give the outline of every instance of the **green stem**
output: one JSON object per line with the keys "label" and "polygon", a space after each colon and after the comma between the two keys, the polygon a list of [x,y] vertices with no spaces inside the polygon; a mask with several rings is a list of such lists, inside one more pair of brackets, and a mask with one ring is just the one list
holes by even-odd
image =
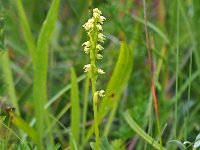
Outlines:
{"label": "green stem", "polygon": [[100,144],[99,135],[98,120],[98,113],[97,109],[98,99],[98,93],[95,93],[93,97],[93,103],[94,117],[95,132],[96,142],[96,150],[99,150],[100,149],[99,145],[100,146],[99,142]]}
{"label": "green stem", "polygon": [[105,128],[103,136],[104,135],[106,137],[107,137],[110,130],[112,124],[117,110],[118,104],[119,103],[115,103],[113,107],[109,116],[108,121]]}
{"label": "green stem", "polygon": [[[191,82],[189,82],[188,89],[188,98],[187,102],[188,100],[187,105],[187,111],[186,118],[185,121],[186,119],[185,126],[185,140],[187,140],[188,127],[189,121],[189,114],[190,102],[191,88]],[[192,65],[192,53],[190,57],[189,72],[189,79],[191,79]]]}

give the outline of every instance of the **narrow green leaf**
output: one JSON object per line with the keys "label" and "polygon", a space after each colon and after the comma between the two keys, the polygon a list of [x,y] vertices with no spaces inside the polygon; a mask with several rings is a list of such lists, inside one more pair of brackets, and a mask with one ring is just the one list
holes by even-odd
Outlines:
{"label": "narrow green leaf", "polygon": [[53,0],[53,1],[49,10],[46,18],[42,26],[38,39],[37,43],[36,54],[34,70],[34,87],[33,92],[34,90],[34,100],[35,104],[36,122],[37,132],[39,136],[40,140],[39,147],[41,148],[43,144],[42,139],[42,138],[44,134],[45,121],[44,123],[45,117],[45,113],[48,117],[44,110],[45,103],[47,102],[47,76],[48,62],[48,58],[49,46],[53,33],[55,24],[56,24],[60,0]]}
{"label": "narrow green leaf", "polygon": [[[98,114],[99,124],[102,120],[115,104],[116,102],[117,104],[119,100],[124,88],[127,83],[129,78],[132,71],[133,65],[133,56],[132,52],[129,48],[127,44],[125,42],[121,42],[120,54],[119,55],[114,71],[112,76],[110,80],[106,89],[106,96],[103,98],[99,108]],[[86,143],[94,132],[94,126],[92,126],[88,132],[88,133],[85,139],[84,143]]]}
{"label": "narrow green leaf", "polygon": [[23,5],[21,0],[17,0],[15,1],[16,5],[18,11],[17,11],[19,15],[19,19],[22,29],[24,37],[24,39],[28,48],[29,51],[32,56],[33,64],[35,59],[36,53],[36,46],[33,36],[31,32],[30,25],[29,25],[27,17],[25,13]]}
{"label": "narrow green leaf", "polygon": [[121,43],[120,53],[118,58],[117,63],[111,78],[108,85],[106,89],[106,95],[103,99],[100,106],[98,114],[101,121],[103,118],[114,105],[116,103],[118,103],[118,101],[126,84],[127,84],[129,78],[132,71],[133,65],[133,56],[132,52],[129,48],[127,44],[124,42]]}
{"label": "narrow green leaf", "polygon": [[20,117],[19,116],[12,113],[9,115],[11,115],[13,124],[15,124],[18,128],[22,130],[26,133],[28,134],[28,135],[33,141],[34,142],[37,144],[39,144],[39,140],[36,132],[32,127],[31,128],[27,122],[26,122]]}
{"label": "narrow green leaf", "polygon": [[80,108],[79,93],[77,78],[74,68],[72,68],[71,71],[71,129],[70,144],[70,148],[71,150],[75,150],[75,148],[74,144],[77,145],[79,145],[80,129]]}
{"label": "narrow green leaf", "polygon": [[0,16],[0,52],[4,50],[5,50],[5,37],[4,24],[4,18]]}
{"label": "narrow green leaf", "polygon": [[[123,115],[125,120],[132,129],[142,138],[156,149],[159,150],[160,150],[160,144],[146,133],[131,117],[128,111],[126,111]],[[163,147],[162,149],[165,150],[167,150]]]}

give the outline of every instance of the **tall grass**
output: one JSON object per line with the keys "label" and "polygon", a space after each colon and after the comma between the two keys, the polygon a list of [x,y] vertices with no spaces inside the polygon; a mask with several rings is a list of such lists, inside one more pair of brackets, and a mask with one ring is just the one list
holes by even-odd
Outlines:
{"label": "tall grass", "polygon": [[[177,16],[177,29],[176,44],[176,96],[177,98],[178,90],[178,85],[179,77],[178,79],[179,75],[179,0],[177,0],[177,14],[176,12]],[[175,130],[174,135],[175,133],[175,140],[177,137],[177,132],[178,116],[178,100],[176,97],[175,108]]]}

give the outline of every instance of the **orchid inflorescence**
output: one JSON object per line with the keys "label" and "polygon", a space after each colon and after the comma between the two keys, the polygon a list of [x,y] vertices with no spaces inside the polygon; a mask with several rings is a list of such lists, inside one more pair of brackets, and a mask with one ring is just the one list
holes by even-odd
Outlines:
{"label": "orchid inflorescence", "polygon": [[[102,15],[102,13],[98,8],[94,8],[96,9],[93,9],[93,15],[83,26],[89,37],[89,40],[83,43],[82,46],[84,46],[84,51],[85,53],[90,55],[90,59],[91,63],[84,66],[84,72],[85,72],[89,73],[91,80],[94,79],[96,80],[98,74],[105,74],[104,70],[100,69],[101,68],[96,67],[96,59],[99,60],[103,58],[103,57],[99,52],[104,49],[103,46],[100,45],[100,43],[104,43],[106,36],[99,32],[102,31],[103,31],[102,25],[106,19],[104,16],[100,16]],[[104,90],[100,90],[102,91],[97,91],[99,96],[102,97],[104,96]]]}

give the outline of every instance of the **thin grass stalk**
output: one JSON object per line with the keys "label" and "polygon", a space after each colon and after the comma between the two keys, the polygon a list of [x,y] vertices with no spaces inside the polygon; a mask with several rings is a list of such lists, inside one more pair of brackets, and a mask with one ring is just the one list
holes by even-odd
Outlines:
{"label": "thin grass stalk", "polygon": [[83,142],[84,141],[85,133],[86,126],[87,116],[88,103],[89,97],[89,76],[87,75],[85,82],[84,98],[83,110],[83,114],[82,129],[82,137],[81,141]]}
{"label": "thin grass stalk", "polygon": [[[177,15],[177,27],[176,42],[176,97],[177,97],[178,93],[178,85],[179,69],[179,0],[177,0],[177,13],[176,11]],[[175,133],[175,140],[177,137],[177,130],[178,114],[178,99],[176,98],[175,105],[175,130],[174,135]]]}
{"label": "thin grass stalk", "polygon": [[107,137],[111,127],[113,121],[118,107],[118,103],[115,103],[111,111],[109,116],[108,121],[106,124],[106,126],[103,134],[106,138]]}
{"label": "thin grass stalk", "polygon": [[6,51],[2,53],[1,60],[3,75],[4,81],[7,89],[8,95],[9,98],[13,106],[14,107],[15,107],[17,115],[18,114],[20,114],[20,112],[17,100],[16,92],[14,87],[15,87],[14,83],[13,78],[10,62],[9,56],[8,55],[8,51]]}
{"label": "thin grass stalk", "polygon": [[[185,140],[187,140],[188,128],[187,130],[188,126],[189,122],[188,123],[189,117],[189,113],[190,105],[191,91],[191,82],[189,82],[188,90],[188,94],[187,107],[187,111],[185,125]],[[189,67],[190,65],[189,70],[189,79],[191,79],[192,67],[192,53],[190,57],[190,62]]]}
{"label": "thin grass stalk", "polygon": [[153,77],[153,73],[151,59],[151,55],[149,41],[147,27],[147,23],[146,8],[146,4],[145,0],[143,0],[144,9],[144,13],[145,27],[145,28],[146,44],[148,52],[148,60],[150,71],[150,76],[152,87],[152,91],[153,95],[154,105],[156,117],[157,126],[160,142],[160,148],[161,150],[163,149],[162,144],[162,137],[160,128],[159,115],[157,100],[157,98],[155,88]]}
{"label": "thin grass stalk", "polygon": [[33,63],[34,65],[36,54],[36,46],[31,30],[26,14],[21,0],[15,0],[16,6],[18,11],[20,24],[21,24],[24,37],[25,42],[32,57]]}

